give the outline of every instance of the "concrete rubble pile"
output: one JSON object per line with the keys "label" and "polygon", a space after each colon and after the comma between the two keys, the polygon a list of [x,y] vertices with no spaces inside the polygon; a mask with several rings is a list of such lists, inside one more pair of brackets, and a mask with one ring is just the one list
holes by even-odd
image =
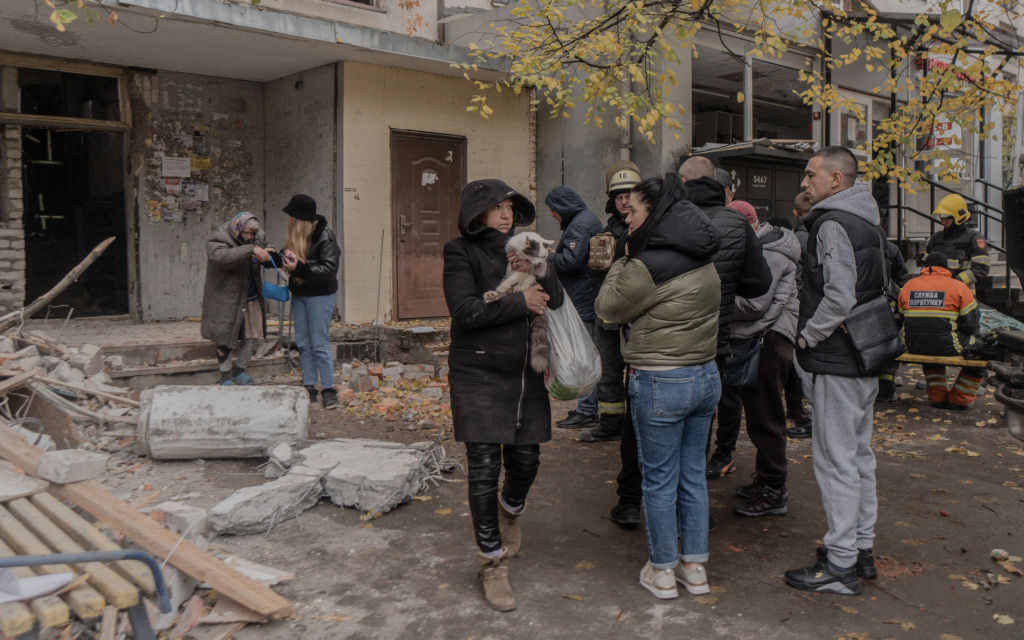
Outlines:
{"label": "concrete rubble pile", "polygon": [[267,532],[281,521],[296,517],[303,511],[316,505],[322,496],[339,506],[359,509],[371,516],[383,513],[412,500],[429,478],[440,470],[439,445],[427,442],[408,445],[365,439],[333,439],[316,443],[304,449],[296,450],[284,443],[271,450],[265,476],[274,478],[271,482],[241,489],[213,507],[209,516],[210,528],[217,533],[240,535]]}
{"label": "concrete rubble pile", "polygon": [[[129,398],[129,389],[112,385],[110,376],[106,373],[103,349],[97,345],[85,344],[79,347],[68,346],[39,331],[18,332],[12,329],[0,337],[0,386],[3,390],[0,396],[20,395],[19,407],[26,402],[44,403],[69,416],[79,425],[94,423],[104,424],[135,423],[138,403]],[[5,418],[15,419],[15,407],[5,406]]]}
{"label": "concrete rubble pile", "polygon": [[411,431],[444,426],[451,423],[451,415],[447,365],[436,367],[432,364],[404,364],[393,361],[381,364],[375,363],[366,364],[358,360],[343,364],[339,374],[339,403],[351,413],[366,418],[381,418],[389,422],[405,421],[404,428]]}

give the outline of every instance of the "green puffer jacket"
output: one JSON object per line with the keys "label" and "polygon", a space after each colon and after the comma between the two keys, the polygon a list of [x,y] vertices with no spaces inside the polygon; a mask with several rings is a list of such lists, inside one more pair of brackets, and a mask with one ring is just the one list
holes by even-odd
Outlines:
{"label": "green puffer jacket", "polygon": [[667,207],[662,202],[649,222],[654,224],[645,243],[633,257],[621,258],[612,265],[596,298],[595,309],[602,321],[625,325],[620,334],[622,357],[632,366],[667,366],[678,367],[702,364],[714,359],[716,354],[721,285],[717,272],[711,259],[718,246],[718,234],[706,216],[691,202],[675,200]]}

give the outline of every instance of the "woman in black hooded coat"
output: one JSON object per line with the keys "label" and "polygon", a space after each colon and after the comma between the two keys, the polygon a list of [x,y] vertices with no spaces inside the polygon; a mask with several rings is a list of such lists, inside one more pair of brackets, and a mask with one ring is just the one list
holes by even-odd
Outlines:
{"label": "woman in black hooded coat", "polygon": [[[465,443],[467,452],[469,501],[480,560],[484,596],[493,608],[504,611],[515,609],[515,599],[508,581],[508,558],[517,554],[522,540],[517,519],[525,507],[527,494],[539,467],[540,444],[551,439],[550,406],[543,376],[529,366],[529,324],[531,314],[542,313],[545,307],[560,308],[564,298],[563,289],[551,268],[535,288],[486,303],[482,294],[495,288],[505,277],[510,260],[504,248],[515,226],[531,224],[536,212],[529,200],[498,179],[471,181],[463,190],[458,218],[459,236],[444,247],[444,294],[452,318],[449,356],[450,382],[455,440]],[[506,472],[500,497],[498,487],[503,460]],[[529,270],[529,266],[512,259],[512,269]]]}

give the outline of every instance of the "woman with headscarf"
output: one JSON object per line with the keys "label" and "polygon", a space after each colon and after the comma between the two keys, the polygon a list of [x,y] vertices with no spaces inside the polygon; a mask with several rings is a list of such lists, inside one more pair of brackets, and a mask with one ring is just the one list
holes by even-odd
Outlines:
{"label": "woman with headscarf", "polygon": [[[458,221],[460,236],[444,246],[444,294],[452,318],[449,354],[449,376],[455,439],[466,444],[469,501],[481,569],[479,574],[486,602],[501,612],[516,608],[515,596],[508,581],[508,559],[518,554],[522,538],[518,519],[525,509],[527,495],[539,468],[540,444],[551,439],[550,407],[543,376],[529,366],[530,316],[562,305],[565,294],[552,268],[533,288],[487,303],[482,296],[504,280],[507,268],[529,272],[530,265],[506,253],[505,247],[515,226],[531,224],[536,215],[532,203],[501,180],[491,179],[470,182],[462,192]],[[498,492],[503,462],[505,469],[504,487]]]}
{"label": "woman with headscarf", "polygon": [[299,352],[303,384],[309,394],[310,402],[316,402],[319,385],[323,409],[330,409],[337,406],[337,391],[334,386],[334,364],[329,338],[330,323],[335,309],[341,251],[325,217],[317,214],[317,205],[313,198],[304,194],[295,194],[283,209],[288,216],[287,241],[282,254],[272,253],[274,260],[289,272],[289,289],[292,295],[291,306],[296,346]]}
{"label": "woman with headscarf", "polygon": [[628,366],[628,402],[637,439],[642,478],[643,506],[650,558],[640,573],[640,584],[661,599],[678,597],[677,581],[693,594],[707,593],[709,588],[704,564],[707,560],[709,515],[704,448],[721,389],[716,360],[720,282],[712,258],[718,247],[718,234],[707,216],[683,195],[682,182],[676,174],[669,174],[663,179],[649,179],[631,189],[626,254],[612,265],[595,301],[595,310],[603,321],[622,325],[621,353]]}
{"label": "woman with headscarf", "polygon": [[207,267],[202,310],[201,336],[215,342],[222,385],[252,385],[252,379],[246,372],[247,366],[265,332],[265,313],[260,265],[268,260],[265,237],[255,216],[248,212],[241,212],[214,230],[206,244]]}

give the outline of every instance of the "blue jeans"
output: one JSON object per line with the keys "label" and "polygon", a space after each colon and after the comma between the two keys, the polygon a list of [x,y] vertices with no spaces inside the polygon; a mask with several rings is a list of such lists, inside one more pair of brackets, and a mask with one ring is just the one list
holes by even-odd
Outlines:
{"label": "blue jeans", "polygon": [[[650,560],[655,569],[673,568],[678,562],[706,562],[708,558],[709,507],[705,471],[705,448],[712,420],[721,392],[721,381],[716,363],[712,360],[702,365],[685,366],[665,371],[650,371],[630,369],[628,391],[642,474],[643,504]],[[681,555],[678,542],[682,539]]]}
{"label": "blue jeans", "polygon": [[[578,399],[576,412],[579,414],[589,416],[596,416],[598,411],[597,384],[588,396]],[[596,333],[597,329],[595,320],[583,321],[590,336],[596,341]]]}
{"label": "blue jeans", "polygon": [[299,351],[304,386],[317,386],[319,380],[320,388],[329,388],[334,386],[333,375],[333,359],[329,339],[329,327],[335,304],[335,294],[319,296],[292,295],[292,310],[295,344]]}

